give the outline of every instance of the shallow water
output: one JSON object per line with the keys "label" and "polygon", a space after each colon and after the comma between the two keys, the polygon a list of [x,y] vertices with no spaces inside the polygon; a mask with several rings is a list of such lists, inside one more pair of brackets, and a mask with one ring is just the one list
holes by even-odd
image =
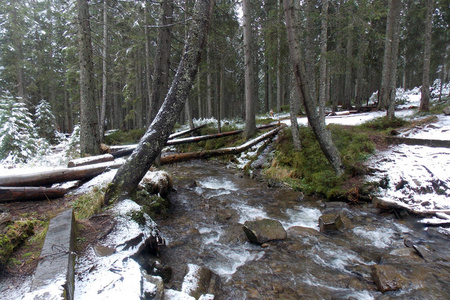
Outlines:
{"label": "shallow water", "polygon": [[[239,171],[214,162],[195,161],[166,167],[173,176],[176,191],[169,196],[172,206],[170,218],[156,221],[167,243],[160,250],[160,259],[173,270],[172,280],[165,285],[169,288],[180,290],[187,265],[191,263],[207,267],[220,276],[222,284],[221,290],[216,292],[216,299],[370,299],[409,298],[443,299],[450,295],[450,255],[447,250],[450,243],[447,237],[438,233],[433,229],[425,230],[411,217],[401,220],[394,219],[393,215],[380,215],[378,211],[366,205],[354,207],[343,205],[330,209],[321,200],[304,197],[299,193],[288,189],[268,187],[266,183],[245,177]],[[405,288],[383,294],[378,291],[372,276],[372,266],[382,263],[400,264],[402,258],[389,254],[392,250],[405,249],[404,238],[426,245],[433,255],[429,261],[420,258],[411,263],[407,261],[398,267],[409,280]],[[279,220],[288,232],[287,240],[270,242],[266,248],[248,242],[242,230],[243,222],[259,218],[268,218]],[[347,218],[347,228],[341,232],[319,233],[318,219],[322,213],[341,211]]]}

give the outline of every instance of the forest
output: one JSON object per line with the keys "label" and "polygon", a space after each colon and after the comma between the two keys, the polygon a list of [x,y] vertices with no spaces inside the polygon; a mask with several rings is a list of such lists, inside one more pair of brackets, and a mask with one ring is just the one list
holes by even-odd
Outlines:
{"label": "forest", "polygon": [[73,299],[108,298],[153,299],[310,299],[446,298],[449,292],[450,180],[450,166],[449,0],[2,0],[0,6],[0,293],[10,299],[40,299],[52,294]]}
{"label": "forest", "polygon": [[[101,1],[87,1],[92,65],[92,96],[100,130],[143,128],[150,124],[162,102],[181,58],[193,7],[194,1]],[[55,117],[58,130],[69,134],[80,121],[80,67],[76,1],[52,0],[3,1],[0,5],[0,71],[2,98],[11,96],[16,102],[22,102],[33,115],[42,99],[48,102]],[[330,0],[326,1],[307,1],[296,3],[296,21],[302,50],[309,54],[305,57],[317,92],[322,81],[326,90],[324,94],[325,102],[330,109],[361,107],[373,93],[381,89],[383,64],[389,1]],[[216,0],[210,30],[192,90],[178,122],[184,123],[194,118],[245,119],[244,41],[240,1]],[[396,86],[408,89],[422,85],[424,71],[432,84],[435,79],[448,80],[449,1],[402,0],[397,2],[401,6],[395,21],[399,21],[397,55],[391,59],[397,66]],[[289,109],[289,98],[298,98],[295,92],[292,68],[290,60],[282,1],[251,1],[249,10],[253,42],[250,50],[255,111],[259,114]],[[319,76],[320,63],[325,60],[324,79]],[[430,54],[425,54],[426,39],[430,39]],[[431,27],[431,36],[426,38],[427,21]],[[423,62],[428,59],[429,66],[425,71]]]}

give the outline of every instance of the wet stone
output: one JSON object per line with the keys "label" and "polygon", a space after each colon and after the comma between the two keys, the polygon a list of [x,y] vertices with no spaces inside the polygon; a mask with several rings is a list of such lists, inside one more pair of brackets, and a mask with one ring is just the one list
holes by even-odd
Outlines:
{"label": "wet stone", "polygon": [[183,280],[181,291],[186,294],[195,298],[195,299],[199,299],[203,295],[216,293],[217,285],[219,280],[217,275],[207,268],[193,264],[188,264],[188,270]]}
{"label": "wet stone", "polygon": [[372,276],[375,283],[379,291],[383,292],[394,291],[404,288],[407,284],[409,280],[402,275],[398,272],[396,267],[392,265],[373,265],[373,272]]}
{"label": "wet stone", "polygon": [[382,264],[389,263],[397,263],[414,264],[423,263],[424,261],[416,252],[413,248],[408,248],[404,247],[406,248],[401,248],[395,249],[391,251],[388,253],[383,254],[380,261]]}
{"label": "wet stone", "polygon": [[448,116],[449,114],[450,116],[450,106],[448,106],[443,109],[443,113]]}
{"label": "wet stone", "polygon": [[117,251],[113,248],[112,248],[100,245],[95,245],[94,247],[94,251],[96,255],[100,257],[104,257],[109,256],[115,253]]}
{"label": "wet stone", "polygon": [[268,219],[260,219],[262,220],[251,221],[247,221],[244,223],[243,230],[250,242],[258,244],[262,244],[269,241],[274,240],[283,240],[287,238],[287,234],[284,228],[280,222],[276,220]]}
{"label": "wet stone", "polygon": [[161,277],[144,274],[143,276],[143,280],[142,285],[143,295],[145,299],[159,300],[163,300],[164,298],[164,285],[163,281]]}
{"label": "wet stone", "polygon": [[341,218],[341,214],[326,214],[319,217],[319,224],[320,232],[333,231],[338,231],[343,228],[344,228],[344,224]]}

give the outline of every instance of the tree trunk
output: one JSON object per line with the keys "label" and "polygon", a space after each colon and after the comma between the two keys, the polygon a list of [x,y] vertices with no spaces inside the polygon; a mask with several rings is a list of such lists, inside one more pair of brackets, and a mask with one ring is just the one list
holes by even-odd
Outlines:
{"label": "tree trunk", "polygon": [[[293,145],[295,150],[300,150],[301,148],[301,143],[297,119],[297,114],[299,110],[299,96],[297,88],[293,88],[291,93],[290,100],[290,112],[291,128],[293,141]],[[294,86],[296,82],[292,82],[292,86]],[[292,78],[291,81],[295,81],[295,78]]]}
{"label": "tree trunk", "polygon": [[100,145],[98,121],[94,96],[94,86],[95,86],[93,70],[93,63],[92,59],[93,55],[92,50],[89,14],[89,9],[87,0],[77,0],[78,14],[78,29],[79,51],[80,73],[80,121],[81,125],[80,138],[80,148],[82,155],[90,154],[91,155],[95,155],[100,153]]}
{"label": "tree trunk", "polygon": [[320,63],[319,86],[319,110],[320,118],[325,119],[325,107],[327,100],[327,77],[328,79],[327,72],[327,42],[328,30],[327,32],[328,24],[328,0],[323,0],[322,9],[321,31],[320,44]]}
{"label": "tree trunk", "polygon": [[214,4],[214,0],[197,0],[194,5],[192,21],[182,57],[170,89],[160,110],[137,147],[128,160],[118,171],[107,191],[105,195],[105,202],[106,206],[112,199],[124,199],[132,194],[143,177],[160,153],[165,144],[182,109],[186,100],[197,72],[202,51],[205,43],[211,15]]}
{"label": "tree trunk", "polygon": [[353,19],[348,26],[347,33],[346,55],[346,59],[345,64],[346,64],[345,71],[345,86],[344,97],[342,105],[342,110],[348,110],[352,109],[352,102],[351,104],[352,96],[352,71],[353,49]]}
{"label": "tree trunk", "polygon": [[251,10],[250,6],[251,4],[250,0],[242,0],[243,12],[243,20],[244,42],[244,57],[245,79],[245,126],[243,134],[243,138],[247,140],[256,132],[255,108],[254,91],[254,82],[253,78],[254,74],[254,66],[252,54],[253,45],[253,41],[251,21]]}
{"label": "tree trunk", "polygon": [[107,10],[107,0],[103,0],[103,42],[102,65],[102,94],[101,109],[100,120],[99,133],[100,141],[103,141],[104,133],[105,129],[106,113],[106,108],[108,84],[107,71],[107,63],[108,41],[108,25],[107,21],[108,17]]}
{"label": "tree trunk", "polygon": [[421,94],[420,111],[429,111],[430,91],[430,77],[429,79],[430,68],[431,48],[432,30],[433,4],[434,0],[427,0],[427,13],[425,22],[424,45],[423,73],[422,82]]}
{"label": "tree trunk", "polygon": [[399,37],[398,33],[399,31],[401,4],[401,0],[389,0],[389,10],[387,19],[385,44],[382,75],[382,82],[380,91],[378,108],[385,107],[387,110],[387,117],[391,119],[394,117],[395,111],[395,94],[397,63]]}
{"label": "tree trunk", "polygon": [[[341,156],[331,138],[331,133],[325,128],[325,120],[320,118],[319,114],[316,108],[314,98],[312,98],[306,79],[306,72],[301,58],[301,54],[299,50],[299,44],[296,38],[298,35],[294,28],[294,21],[295,23],[293,0],[283,0],[284,4],[288,40],[290,55],[297,88],[304,105],[308,119],[317,140],[324,154],[330,163],[335,173],[339,176],[344,173],[344,167],[341,160]],[[314,75],[308,74],[310,76]]]}
{"label": "tree trunk", "polygon": [[169,77],[169,72],[172,36],[172,27],[168,26],[172,20],[173,11],[174,5],[173,0],[164,0],[161,4],[161,18],[159,26],[156,51],[154,63],[153,78],[152,90],[151,94],[149,119],[148,124],[151,124],[155,117],[161,104],[162,103],[167,92]]}
{"label": "tree trunk", "polygon": [[207,86],[206,89],[207,113],[206,118],[211,118],[213,115],[212,110],[213,112],[212,105],[212,72],[211,57],[211,53],[210,46],[207,46],[206,52],[207,58],[206,57],[207,63],[207,78],[206,82]]}

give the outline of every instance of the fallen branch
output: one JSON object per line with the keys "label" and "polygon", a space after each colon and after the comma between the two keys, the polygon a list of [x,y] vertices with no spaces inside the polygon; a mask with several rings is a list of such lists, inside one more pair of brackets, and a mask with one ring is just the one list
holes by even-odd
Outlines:
{"label": "fallen branch", "polygon": [[218,156],[236,154],[240,153],[248,149],[262,141],[275,135],[282,129],[286,126],[282,125],[260,136],[237,147],[224,148],[213,150],[206,150],[195,152],[182,153],[163,156],[161,158],[161,164],[168,164],[180,162],[185,161],[192,159],[205,159]]}
{"label": "fallen branch", "polygon": [[21,201],[32,200],[41,200],[58,198],[62,197],[67,193],[67,189],[57,188],[32,187],[31,187],[0,187],[0,202],[14,201],[23,200]]}

